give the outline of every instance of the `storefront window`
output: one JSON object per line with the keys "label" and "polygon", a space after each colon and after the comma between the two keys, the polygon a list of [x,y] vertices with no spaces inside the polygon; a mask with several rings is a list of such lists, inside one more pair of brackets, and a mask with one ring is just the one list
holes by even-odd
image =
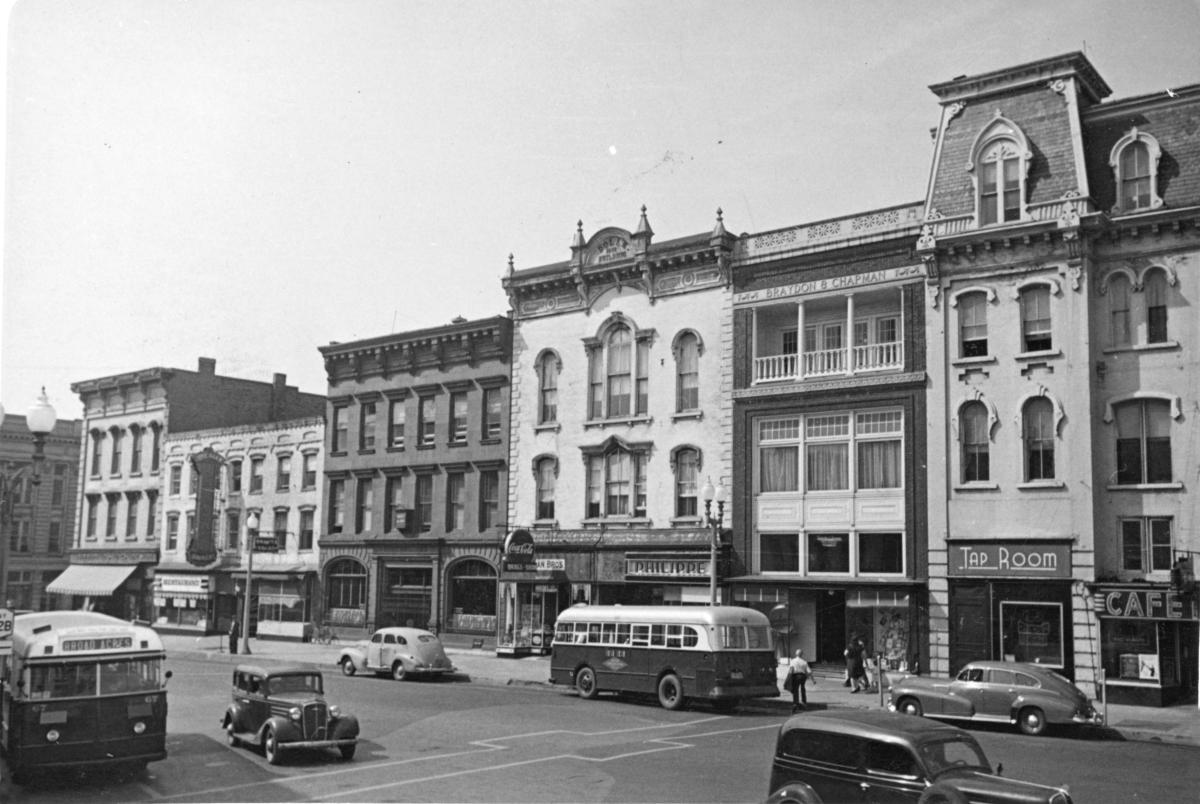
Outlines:
{"label": "storefront window", "polygon": [[365,604],[366,583],[367,577],[365,567],[352,559],[339,559],[331,563],[327,571],[328,610],[341,609],[361,610]]}
{"label": "storefront window", "polygon": [[765,573],[774,572],[782,572],[795,573],[800,571],[799,540],[798,534],[774,534],[762,533],[760,537],[760,559],[761,571]]}
{"label": "storefront window", "polygon": [[1063,668],[1065,663],[1062,627],[1062,605],[1057,603],[1005,602],[1000,603],[1001,630],[1004,658],[1008,660],[1042,664],[1056,668]]}
{"label": "storefront window", "polygon": [[1101,618],[1101,658],[1106,678],[1110,680],[1135,681],[1159,683],[1160,679],[1156,622],[1148,620],[1105,619]]}
{"label": "storefront window", "polygon": [[811,533],[807,535],[808,551],[808,573],[848,573],[850,569],[849,552],[849,539],[847,533]]}
{"label": "storefront window", "polygon": [[459,562],[449,571],[449,607],[451,614],[448,627],[456,630],[494,633],[496,626],[497,575],[495,569],[484,561],[471,559]]}

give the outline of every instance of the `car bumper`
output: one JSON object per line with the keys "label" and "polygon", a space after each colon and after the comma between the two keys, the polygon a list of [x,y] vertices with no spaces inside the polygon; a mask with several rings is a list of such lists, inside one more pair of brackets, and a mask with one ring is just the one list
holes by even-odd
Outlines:
{"label": "car bumper", "polygon": [[330,740],[325,740],[277,742],[277,746],[279,750],[284,751],[298,749],[309,749],[338,748],[356,745],[358,739],[357,738],[350,738]]}
{"label": "car bumper", "polygon": [[1075,714],[1072,719],[1073,723],[1080,725],[1087,725],[1104,726],[1104,717],[1100,712],[1093,712],[1086,714]]}

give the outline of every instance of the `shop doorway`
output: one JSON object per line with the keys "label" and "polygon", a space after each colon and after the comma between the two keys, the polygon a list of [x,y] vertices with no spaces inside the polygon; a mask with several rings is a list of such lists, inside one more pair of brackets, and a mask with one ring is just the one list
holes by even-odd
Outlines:
{"label": "shop doorway", "polygon": [[845,612],[845,592],[838,590],[826,590],[817,594],[817,661],[821,663],[844,663],[844,651],[847,638]]}

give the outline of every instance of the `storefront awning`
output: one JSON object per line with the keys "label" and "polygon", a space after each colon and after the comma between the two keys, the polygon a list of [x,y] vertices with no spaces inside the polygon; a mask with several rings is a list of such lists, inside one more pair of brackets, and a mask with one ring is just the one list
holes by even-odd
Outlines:
{"label": "storefront awning", "polygon": [[109,596],[137,569],[137,565],[78,565],[74,564],[69,567],[45,588],[47,592],[55,594],[67,594],[83,596]]}

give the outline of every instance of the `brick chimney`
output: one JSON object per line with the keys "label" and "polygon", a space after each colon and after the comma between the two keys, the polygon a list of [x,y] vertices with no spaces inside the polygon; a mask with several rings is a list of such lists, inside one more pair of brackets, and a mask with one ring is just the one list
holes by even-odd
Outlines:
{"label": "brick chimney", "polygon": [[270,401],[270,421],[277,421],[283,419],[283,413],[286,409],[286,396],[287,392],[286,379],[286,373],[273,373],[272,387]]}
{"label": "brick chimney", "polygon": [[204,357],[200,357],[198,361],[198,372],[203,375],[214,376],[215,372],[216,361],[214,358]]}

